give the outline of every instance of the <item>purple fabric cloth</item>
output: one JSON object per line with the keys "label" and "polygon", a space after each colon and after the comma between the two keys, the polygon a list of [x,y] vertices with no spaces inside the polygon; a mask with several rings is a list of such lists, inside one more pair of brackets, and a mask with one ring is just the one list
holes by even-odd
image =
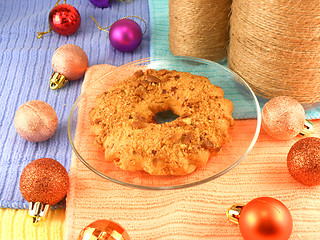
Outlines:
{"label": "purple fabric cloth", "polygon": [[[14,1],[0,1],[0,100],[1,104],[0,111],[0,208],[27,208],[27,203],[23,198],[20,192],[19,185],[20,174],[27,164],[36,159],[46,157],[55,159],[65,166],[69,172],[72,149],[68,141],[67,128],[68,117],[73,104],[79,95],[82,79],[67,83],[65,87],[58,90],[50,90],[49,85],[49,79],[52,73],[51,60],[54,51],[62,45],[70,43],[80,46],[88,54],[89,65],[102,64],[110,64],[118,66],[134,60],[149,57],[150,41],[149,25],[141,44],[133,53],[125,53],[115,50],[110,44],[107,32],[100,31],[90,17],[91,14],[102,27],[106,27],[122,17],[133,15],[141,17],[149,24],[149,15],[148,0],[135,0],[130,3],[120,2],[114,2],[111,7],[102,9],[95,6],[88,0],[70,0],[65,3],[72,5],[79,11],[81,18],[81,26],[75,34],[67,37],[58,35],[54,32],[44,35],[42,39],[36,39],[36,33],[48,30],[48,16],[56,1],[16,0]],[[42,100],[50,104],[56,111],[59,121],[58,128],[54,136],[46,141],[38,143],[27,142],[16,133],[13,123],[14,115],[17,109],[21,104],[34,99]],[[144,23],[138,19],[137,23],[144,29]]]}

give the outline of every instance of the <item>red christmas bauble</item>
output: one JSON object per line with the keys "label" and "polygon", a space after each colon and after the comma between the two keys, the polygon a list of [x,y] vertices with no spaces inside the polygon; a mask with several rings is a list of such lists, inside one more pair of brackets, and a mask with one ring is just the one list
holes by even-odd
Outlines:
{"label": "red christmas bauble", "polygon": [[278,200],[270,197],[261,197],[252,200],[247,204],[244,207],[241,211],[239,219],[239,223],[240,231],[242,235],[245,240],[288,240],[291,234],[293,225],[292,218],[290,213],[286,206]]}
{"label": "red christmas bauble", "polygon": [[81,18],[79,13],[77,9],[72,6],[68,4],[59,4],[52,9],[49,14],[49,23],[52,29],[52,30],[61,35],[67,36],[71,35],[76,32],[79,28],[81,23]]}

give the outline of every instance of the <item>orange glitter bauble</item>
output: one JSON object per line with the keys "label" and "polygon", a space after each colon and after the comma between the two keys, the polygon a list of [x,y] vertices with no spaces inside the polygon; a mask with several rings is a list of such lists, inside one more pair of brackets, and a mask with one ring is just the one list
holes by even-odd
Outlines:
{"label": "orange glitter bauble", "polygon": [[39,202],[43,204],[53,205],[56,204],[64,198],[67,192],[69,185],[69,179],[68,174],[65,168],[57,161],[53,159],[49,158],[40,158],[29,163],[24,169],[20,177],[20,190],[24,198],[29,202]]}
{"label": "orange glitter bauble", "polygon": [[293,177],[295,179],[301,183],[305,185],[310,186],[319,185],[320,183],[320,138],[312,137],[307,137],[296,142],[291,148],[287,156],[287,166],[290,173]]}

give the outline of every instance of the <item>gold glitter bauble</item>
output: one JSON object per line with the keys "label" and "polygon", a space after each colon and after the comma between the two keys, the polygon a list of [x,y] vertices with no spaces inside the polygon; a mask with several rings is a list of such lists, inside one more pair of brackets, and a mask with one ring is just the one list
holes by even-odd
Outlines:
{"label": "gold glitter bauble", "polygon": [[298,181],[305,185],[312,186],[320,184],[320,138],[313,137],[309,137],[300,140],[295,143],[291,148],[287,156],[287,164],[290,174]]}
{"label": "gold glitter bauble", "polygon": [[52,205],[56,204],[64,198],[67,192],[69,185],[69,179],[68,174],[65,168],[57,161],[53,159],[49,158],[42,158],[33,161],[26,166],[23,171],[20,177],[20,190],[24,198],[29,202],[39,202],[45,204]]}

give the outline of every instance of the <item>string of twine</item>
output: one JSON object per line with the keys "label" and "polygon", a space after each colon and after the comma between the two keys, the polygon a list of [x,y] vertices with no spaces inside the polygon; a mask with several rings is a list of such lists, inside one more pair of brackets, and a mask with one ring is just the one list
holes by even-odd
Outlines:
{"label": "string of twine", "polygon": [[170,49],[173,55],[191,56],[217,61],[224,59],[227,55],[227,48],[229,36],[228,31],[231,0],[169,0],[169,43]]}
{"label": "string of twine", "polygon": [[[43,36],[44,35],[51,32],[52,30],[52,28],[49,24],[49,30],[44,32],[37,32],[37,38],[42,38]],[[58,0],[55,5],[56,7],[60,2],[61,0]],[[64,0],[62,4],[66,4],[66,0]]]}
{"label": "string of twine", "polygon": [[284,0],[274,1],[262,0],[258,1],[242,0],[233,0],[231,11],[230,24],[230,40],[228,58],[229,56],[229,67],[243,77],[257,94],[270,98],[283,95],[292,97],[302,103],[306,103],[311,104],[320,101],[320,1],[316,0]]}

